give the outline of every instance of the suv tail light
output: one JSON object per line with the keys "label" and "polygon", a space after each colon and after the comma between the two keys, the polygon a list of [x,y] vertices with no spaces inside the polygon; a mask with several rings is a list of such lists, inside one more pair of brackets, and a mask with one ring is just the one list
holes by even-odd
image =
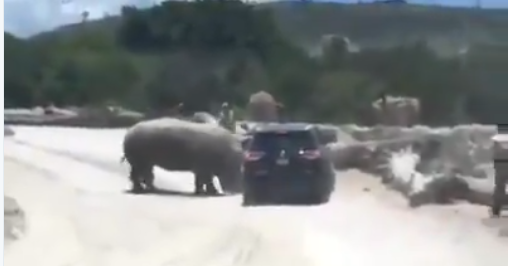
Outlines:
{"label": "suv tail light", "polygon": [[248,151],[244,153],[244,160],[247,161],[256,161],[262,158],[265,154],[264,152],[254,151]]}
{"label": "suv tail light", "polygon": [[302,150],[299,155],[305,159],[309,160],[313,160],[317,159],[321,157],[321,154],[319,150]]}

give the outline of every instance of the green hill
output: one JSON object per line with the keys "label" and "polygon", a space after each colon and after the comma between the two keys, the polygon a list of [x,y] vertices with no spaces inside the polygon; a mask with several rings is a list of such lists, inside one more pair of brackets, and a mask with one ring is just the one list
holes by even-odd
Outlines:
{"label": "green hill", "polygon": [[353,5],[330,3],[318,3],[306,5],[296,5],[288,3],[266,4],[275,10],[275,17],[283,32],[295,40],[306,43],[311,43],[325,34],[342,34],[361,44],[367,45],[380,43],[389,44],[399,43],[403,41],[417,38],[436,39],[454,39],[466,37],[472,42],[489,43],[508,43],[508,10],[489,10],[466,8],[452,8],[432,6],[408,5],[364,4]]}
{"label": "green hill", "polygon": [[304,119],[344,122],[361,121],[371,101],[383,93],[418,97],[422,102],[425,123],[448,123],[465,118],[483,122],[496,120],[507,110],[508,62],[508,10],[489,10],[403,5],[273,2],[251,6],[238,0],[169,1],[148,9],[124,8],[121,15],[62,27],[22,40],[5,33],[6,61],[5,105],[26,106],[50,101],[59,104],[101,104],[114,102],[140,110],[165,108],[182,101],[191,110],[206,110],[226,100],[242,110],[251,92],[267,90],[283,101],[289,115]]}
{"label": "green hill", "polygon": [[[411,42],[424,39],[429,42],[432,47],[445,52],[459,49],[466,44],[485,44],[508,45],[508,10],[500,9],[488,9],[458,8],[416,5],[358,4],[324,3],[282,1],[258,4],[257,8],[271,10],[277,25],[285,36],[296,43],[310,49],[315,48],[320,42],[323,36],[332,34],[346,36],[354,43],[361,47],[382,47],[398,45],[404,42]],[[119,26],[119,19],[115,16],[89,22],[85,25],[68,25],[51,32],[40,34],[33,38],[56,34],[71,34],[85,28],[104,31],[113,31]]]}

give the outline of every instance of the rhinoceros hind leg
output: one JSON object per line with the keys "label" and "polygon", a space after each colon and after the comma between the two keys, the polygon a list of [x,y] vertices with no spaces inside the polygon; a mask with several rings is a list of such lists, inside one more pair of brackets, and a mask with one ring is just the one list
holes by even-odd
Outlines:
{"label": "rhinoceros hind leg", "polygon": [[153,171],[153,166],[149,166],[151,167],[146,167],[143,172],[143,182],[145,186],[145,190],[151,191],[155,191],[156,189],[154,182],[155,177]]}
{"label": "rhinoceros hind leg", "polygon": [[129,177],[132,186],[130,191],[133,193],[142,193],[144,189],[143,188],[142,184],[141,179],[142,178],[139,171],[138,171],[136,167],[131,167],[131,169]]}

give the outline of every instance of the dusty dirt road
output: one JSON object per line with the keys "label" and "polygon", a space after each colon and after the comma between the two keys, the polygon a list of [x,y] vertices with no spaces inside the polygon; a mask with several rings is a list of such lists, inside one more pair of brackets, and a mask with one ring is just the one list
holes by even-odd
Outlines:
{"label": "dusty dirt road", "polygon": [[410,210],[399,196],[386,190],[373,178],[357,172],[337,173],[338,189],[328,204],[314,207],[275,207],[241,208],[239,197],[196,198],[189,195],[192,188],[190,174],[156,170],[157,185],[168,190],[167,195],[131,195],[123,192],[128,186],[126,175],[127,166],[119,164],[122,131],[62,129],[36,129],[21,127],[16,129],[16,138],[4,139],[5,193],[16,198],[26,213],[28,230],[25,236],[7,247],[4,265],[11,266],[37,265],[42,266],[117,266],[144,266],[179,265],[186,266],[269,265],[320,266],[331,265],[356,266],[385,265],[502,266],[508,261],[508,242],[498,236],[500,225],[485,226],[480,216],[487,214],[486,208],[471,206],[438,207],[434,206]]}

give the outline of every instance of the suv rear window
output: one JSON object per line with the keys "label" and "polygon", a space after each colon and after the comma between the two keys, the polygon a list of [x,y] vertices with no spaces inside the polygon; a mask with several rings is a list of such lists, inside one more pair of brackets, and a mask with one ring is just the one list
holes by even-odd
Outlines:
{"label": "suv rear window", "polygon": [[250,150],[255,151],[262,151],[270,153],[279,151],[284,150],[291,152],[297,152],[301,150],[313,149],[317,149],[316,141],[311,132],[307,131],[291,131],[289,132],[267,132],[259,133],[255,134],[250,147]]}

